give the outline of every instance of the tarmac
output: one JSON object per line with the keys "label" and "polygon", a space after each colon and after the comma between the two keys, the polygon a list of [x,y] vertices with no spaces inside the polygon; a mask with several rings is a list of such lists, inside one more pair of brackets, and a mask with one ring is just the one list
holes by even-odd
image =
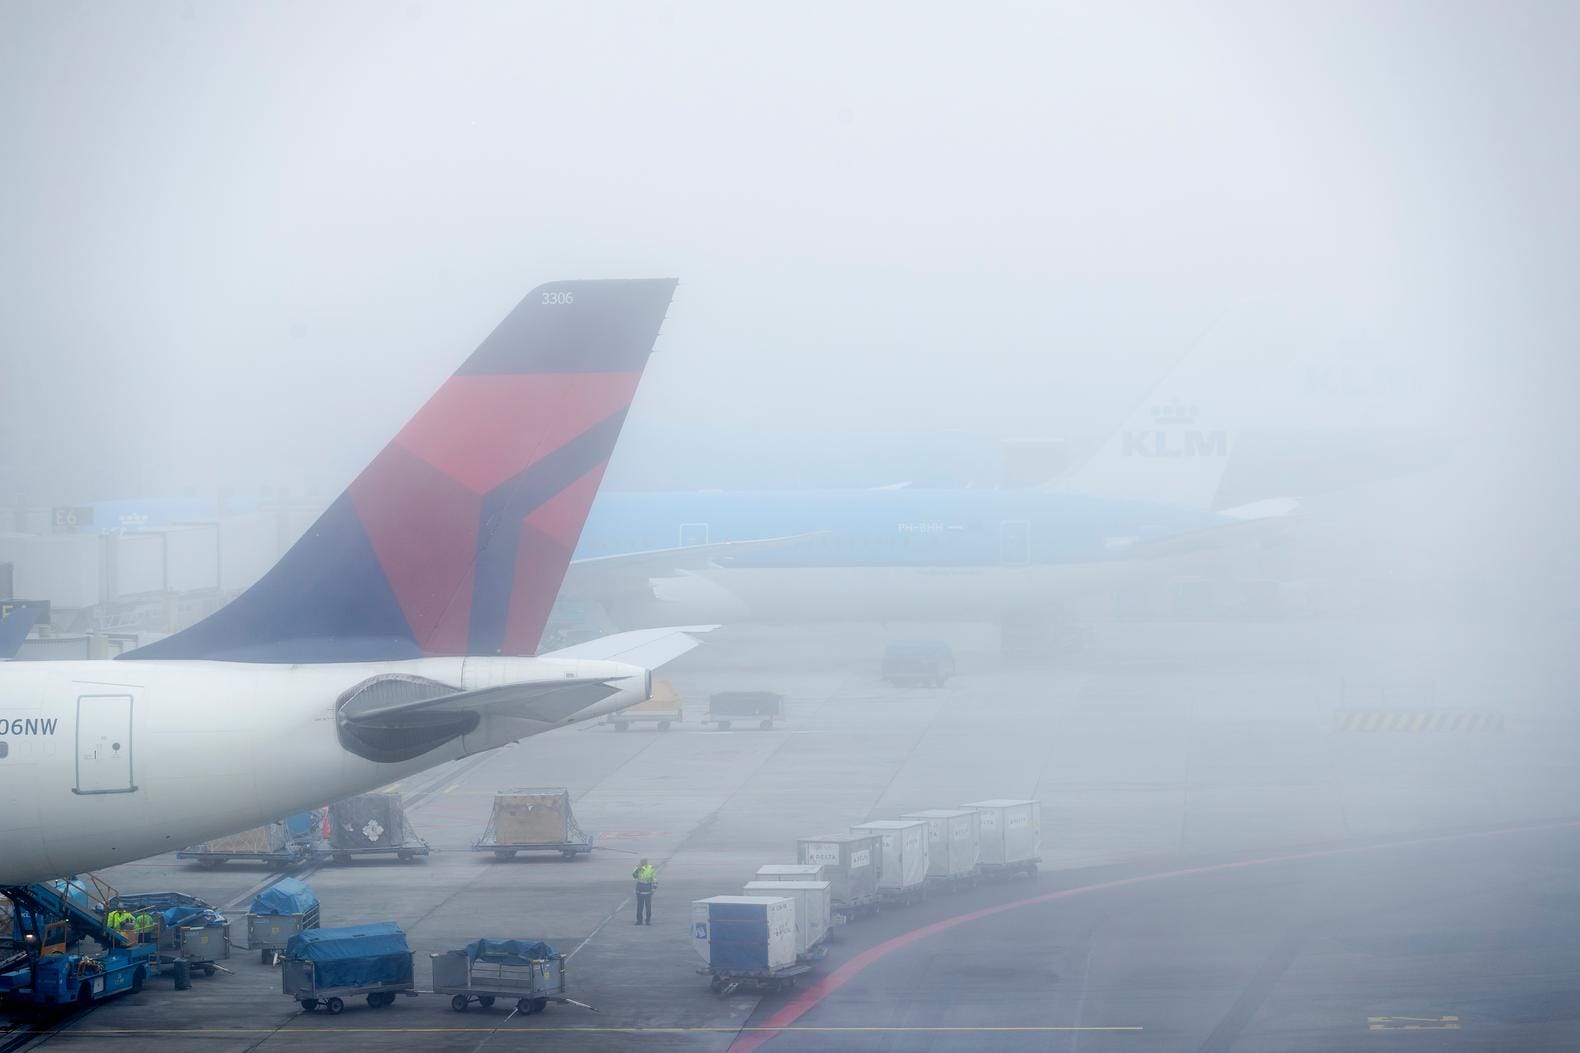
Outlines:
{"label": "tarmac", "polygon": [[[1097,626],[1089,649],[1039,664],[1006,663],[979,626],[729,628],[664,672],[686,702],[686,720],[667,732],[589,725],[548,734],[398,784],[429,858],[315,866],[296,872],[318,892],[326,926],[392,919],[408,932],[425,987],[428,955],[484,937],[544,938],[570,956],[569,994],[597,1011],[562,1005],[528,1017],[500,1008],[453,1013],[445,997],[425,993],[378,1012],[353,1003],[342,1015],[308,1014],[280,993],[278,971],[244,948],[246,903],[275,873],[235,863],[210,871],[167,855],[104,873],[121,891],[181,890],[231,910],[237,947],[224,972],[176,992],[167,977],[35,1035],[36,1048],[258,1050],[831,1050],[1248,1051],[1580,1048],[1580,824],[1571,701],[1553,690],[1575,672],[1561,640],[1517,627],[1295,622],[1123,622]],[[836,928],[828,958],[798,990],[712,995],[689,941],[691,900],[737,891],[761,863],[794,861],[795,840],[903,812],[993,797],[1033,797],[1043,801],[1043,869],[1037,878],[994,883]],[[579,823],[598,837],[591,859],[497,859],[469,848],[485,827],[494,792],[528,786],[568,786]],[[955,647],[961,673],[942,689],[888,687],[876,674],[885,638],[944,638]],[[712,690],[773,689],[790,698],[783,728],[707,731],[699,721]],[[631,870],[644,855],[661,868],[652,927],[633,926]]]}

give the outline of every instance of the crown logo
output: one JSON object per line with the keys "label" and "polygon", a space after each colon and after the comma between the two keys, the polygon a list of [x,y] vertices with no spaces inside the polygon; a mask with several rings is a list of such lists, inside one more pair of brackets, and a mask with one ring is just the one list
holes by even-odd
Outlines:
{"label": "crown logo", "polygon": [[1152,407],[1151,414],[1156,426],[1161,429],[1190,428],[1195,426],[1199,408],[1194,404],[1188,404],[1176,397],[1164,403]]}

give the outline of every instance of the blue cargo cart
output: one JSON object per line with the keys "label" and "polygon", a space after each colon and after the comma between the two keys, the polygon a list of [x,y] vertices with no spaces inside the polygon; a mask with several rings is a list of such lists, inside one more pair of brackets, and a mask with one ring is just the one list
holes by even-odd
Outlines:
{"label": "blue cargo cart", "polygon": [[482,939],[458,949],[431,955],[433,993],[451,995],[451,1009],[464,1012],[473,1002],[489,1009],[499,1000],[513,1001],[518,1012],[526,1015],[542,1012],[550,1002],[587,1006],[566,996],[565,957],[544,941]]}
{"label": "blue cargo cart", "polygon": [[347,927],[309,930],[292,937],[287,944],[281,972],[282,993],[298,1001],[305,1012],[323,1007],[332,1015],[343,1011],[347,999],[362,995],[372,1009],[390,1007],[400,994],[416,996],[412,954],[403,931],[392,922]]}
{"label": "blue cargo cart", "polygon": [[266,964],[271,962],[275,954],[283,951],[292,937],[302,932],[320,927],[320,903],[309,886],[297,878],[285,877],[258,893],[253,900],[247,915],[248,948],[260,951],[260,961]]}
{"label": "blue cargo cart", "polygon": [[150,917],[151,923],[146,929],[154,935],[158,965],[187,976],[194,969],[212,978],[219,969],[217,963],[230,957],[229,923],[225,916],[201,899],[177,891],[117,895],[109,901],[108,907]]}

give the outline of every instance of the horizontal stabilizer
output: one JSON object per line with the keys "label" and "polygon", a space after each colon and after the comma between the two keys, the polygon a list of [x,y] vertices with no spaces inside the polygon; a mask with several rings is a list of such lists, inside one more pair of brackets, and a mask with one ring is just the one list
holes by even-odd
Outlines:
{"label": "horizontal stabilizer", "polygon": [[717,625],[701,625],[634,630],[615,634],[571,646],[542,656],[551,659],[610,660],[650,669],[658,668],[688,652],[702,642],[696,637],[716,629]]}
{"label": "horizontal stabilizer", "polygon": [[337,709],[337,731],[343,747],[360,756],[383,763],[405,761],[468,735],[483,739],[469,750],[490,748],[525,736],[546,731],[589,717],[589,709],[624,692],[632,693],[632,679],[641,693],[633,701],[646,697],[648,678],[642,670],[631,676],[557,676],[466,691],[423,677],[400,674],[376,676],[353,688],[342,698]]}

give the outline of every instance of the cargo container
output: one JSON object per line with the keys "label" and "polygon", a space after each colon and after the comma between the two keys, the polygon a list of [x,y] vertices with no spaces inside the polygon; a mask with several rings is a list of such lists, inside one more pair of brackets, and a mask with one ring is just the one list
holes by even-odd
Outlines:
{"label": "cargo container", "polygon": [[543,941],[486,938],[441,954],[431,954],[432,988],[436,994],[450,994],[452,1010],[465,1011],[473,1002],[489,1009],[500,998],[512,1004],[517,1012],[526,1015],[542,1012],[551,1002],[567,1003],[565,956]]}
{"label": "cargo container", "polygon": [[1040,859],[1040,802],[1031,800],[994,799],[966,804],[962,807],[980,812],[980,867],[987,873],[1008,873],[1023,872],[1034,876]]}
{"label": "cargo container", "polygon": [[880,894],[889,901],[910,902],[920,898],[928,873],[928,823],[916,820],[881,820],[855,825],[850,829],[853,834],[879,835],[881,839],[882,857],[878,887]]}
{"label": "cargo container", "polygon": [[712,990],[722,994],[745,982],[775,988],[794,983],[794,978],[808,969],[797,959],[796,908],[794,899],[781,896],[719,896],[693,902],[692,916],[692,941],[694,949],[705,964],[703,971],[713,975]]}
{"label": "cargo container", "polygon": [[765,691],[735,691],[714,693],[710,696],[708,717],[704,723],[713,723],[721,730],[728,730],[734,722],[755,723],[763,730],[770,730],[776,721],[783,721],[785,717],[785,700],[783,695]]}
{"label": "cargo container", "polygon": [[582,831],[573,814],[568,789],[556,787],[513,790],[495,795],[491,816],[483,834],[472,846],[474,851],[492,851],[498,859],[510,859],[520,852],[556,852],[566,859],[587,858],[593,848],[593,838]]}
{"label": "cargo container", "polygon": [[743,895],[765,897],[787,896],[796,903],[796,948],[798,957],[804,960],[810,958],[827,937],[830,929],[832,913],[831,882],[823,881],[749,881],[743,888]]}
{"label": "cargo container", "polygon": [[826,877],[831,883],[831,893],[836,914],[847,918],[870,912],[876,907],[879,882],[883,864],[882,839],[879,834],[837,834],[798,840],[798,859],[800,863],[826,866]]}
{"label": "cargo container", "polygon": [[309,856],[314,849],[321,816],[319,812],[313,811],[291,816],[275,822],[187,847],[176,854],[178,859],[196,861],[206,867],[217,867],[229,861],[257,861],[280,867],[288,866]]}
{"label": "cargo container", "polygon": [[908,685],[942,687],[949,678],[955,675],[955,661],[949,645],[939,642],[917,641],[913,642],[891,642],[886,647],[881,668],[882,678],[896,686]]}
{"label": "cargo container", "polygon": [[261,962],[270,963],[274,954],[283,950],[291,938],[301,932],[319,927],[320,910],[317,898],[309,886],[296,878],[284,877],[258,893],[254,898],[247,914],[248,948],[258,950]]}
{"label": "cargo container", "polygon": [[826,872],[828,868],[822,864],[769,864],[758,867],[754,880],[763,881],[818,881],[831,880]]}
{"label": "cargo container", "polygon": [[398,994],[415,994],[412,954],[403,931],[393,923],[374,923],[352,927],[307,930],[289,938],[281,971],[281,991],[310,1012],[322,1007],[333,1015],[342,1012],[347,998],[362,994],[371,1008],[383,1008],[393,1004]]}
{"label": "cargo container", "polygon": [[429,854],[428,845],[411,830],[406,820],[401,796],[397,793],[367,793],[334,803],[329,808],[329,855],[335,863],[345,863],[358,856],[393,854],[403,862]]}
{"label": "cargo container", "polygon": [[108,908],[123,910],[148,917],[156,943],[158,965],[173,968],[181,960],[208,976],[214,976],[217,970],[215,963],[231,957],[229,922],[225,916],[205,901],[180,892],[153,892],[117,895],[108,902]]}
{"label": "cargo container", "polygon": [[925,822],[928,827],[928,879],[952,884],[967,881],[975,874],[980,852],[979,812],[969,809],[932,809],[909,813],[900,818]]}
{"label": "cargo container", "polygon": [[683,713],[682,700],[667,680],[654,681],[649,699],[608,715],[604,722],[613,726],[616,731],[626,731],[633,724],[655,724],[658,731],[668,731],[672,723],[680,723]]}

